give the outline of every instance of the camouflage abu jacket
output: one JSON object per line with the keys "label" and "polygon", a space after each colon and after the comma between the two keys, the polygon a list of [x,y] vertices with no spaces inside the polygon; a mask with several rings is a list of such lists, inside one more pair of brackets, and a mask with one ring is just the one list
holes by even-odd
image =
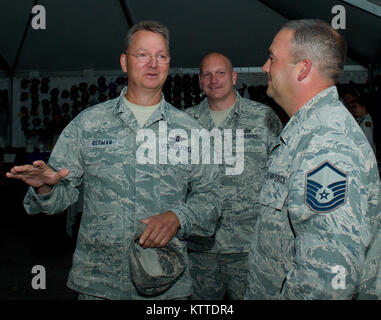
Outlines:
{"label": "camouflage abu jacket", "polygon": [[[51,214],[60,213],[77,200],[78,194],[77,186],[84,181],[84,206],[73,263],[67,285],[78,292],[113,299],[145,299],[139,296],[130,280],[128,257],[127,253],[135,232],[135,221],[170,210],[176,213],[181,223],[177,236],[181,241],[184,255],[186,256],[186,240],[190,235],[209,236],[214,233],[216,222],[220,214],[221,202],[218,192],[218,167],[213,165],[189,164],[172,164],[171,157],[175,158],[179,149],[186,153],[191,149],[183,146],[190,129],[201,127],[198,123],[188,115],[174,108],[162,98],[160,106],[151,116],[144,125],[149,141],[139,133],[139,126],[131,111],[125,106],[123,101],[124,89],[120,97],[87,109],[80,114],[65,128],[57,142],[49,161],[49,166],[56,170],[67,168],[71,171],[69,176],[58,183],[48,195],[37,195],[31,187],[24,200],[24,206],[30,214],[45,212]],[[154,299],[167,299],[191,295],[191,282],[188,267],[185,272],[169,290]],[[136,159],[139,153],[142,158],[148,153],[145,165]],[[191,193],[187,194],[188,185],[193,189]],[[141,148],[146,144],[150,149]]]}
{"label": "camouflage abu jacket", "polygon": [[373,240],[379,227],[380,217],[380,181],[374,154],[366,138],[353,118],[339,100],[336,87],[330,87],[317,95],[307,103],[291,118],[280,135],[279,142],[271,154],[269,167],[260,196],[261,211],[249,254],[249,285],[245,299],[351,299],[369,293],[375,294],[375,283],[379,267],[380,248],[374,248]]}
{"label": "camouflage abu jacket", "polygon": [[[236,152],[237,136],[237,129],[241,129],[244,137],[244,146],[243,150],[244,156],[243,170],[240,174],[234,175],[226,174],[226,168],[232,166],[224,161],[219,165],[221,178],[221,184],[220,188],[223,199],[222,215],[218,222],[215,237],[198,239],[193,238],[188,241],[188,248],[195,251],[219,252],[223,254],[248,252],[250,245],[259,211],[259,203],[258,198],[266,171],[269,154],[282,128],[279,118],[271,108],[260,103],[243,98],[236,91],[236,100],[234,108],[218,129],[222,131],[232,130],[233,152]],[[207,130],[211,131],[215,126],[209,110],[208,101],[206,97],[202,103],[185,111],[195,118]]]}

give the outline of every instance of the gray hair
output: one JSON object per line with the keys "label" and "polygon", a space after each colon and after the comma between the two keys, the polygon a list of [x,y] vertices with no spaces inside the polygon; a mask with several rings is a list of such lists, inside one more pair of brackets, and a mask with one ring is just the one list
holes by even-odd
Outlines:
{"label": "gray hair", "polygon": [[124,43],[124,51],[127,51],[131,42],[132,37],[136,32],[141,31],[148,31],[161,34],[165,39],[167,44],[167,46],[169,51],[169,31],[167,27],[156,21],[150,20],[146,20],[132,26],[129,30],[125,38]]}
{"label": "gray hair", "polygon": [[321,20],[315,19],[306,19],[304,20],[297,20],[291,21],[282,26],[281,30],[286,29],[294,31],[291,41],[291,53],[295,60],[309,59],[317,64],[317,68],[320,74],[325,77],[336,82],[339,77],[342,73],[344,68],[344,62],[347,50],[345,39],[327,23]]}

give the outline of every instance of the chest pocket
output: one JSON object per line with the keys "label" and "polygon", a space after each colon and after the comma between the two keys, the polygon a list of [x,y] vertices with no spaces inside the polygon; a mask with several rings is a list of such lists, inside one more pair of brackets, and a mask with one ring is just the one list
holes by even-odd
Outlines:
{"label": "chest pocket", "polygon": [[92,140],[97,142],[93,145],[88,143],[84,150],[85,156],[84,162],[85,162],[84,184],[88,197],[89,201],[97,201],[106,202],[114,200],[119,200],[124,197],[126,197],[131,181],[134,176],[133,168],[135,161],[133,151],[117,143],[110,139],[108,143],[106,139]]}
{"label": "chest pocket", "polygon": [[128,158],[134,158],[134,150],[128,147],[124,139],[109,138],[107,139],[103,139],[91,139],[87,140],[85,147],[85,164],[90,170],[91,174],[94,170],[94,174],[100,168],[110,168],[118,164],[125,163]]}

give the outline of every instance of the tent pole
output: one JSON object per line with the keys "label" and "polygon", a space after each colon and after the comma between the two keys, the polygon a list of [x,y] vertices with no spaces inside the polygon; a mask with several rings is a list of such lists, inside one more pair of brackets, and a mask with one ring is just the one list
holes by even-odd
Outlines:
{"label": "tent pole", "polygon": [[9,110],[8,116],[9,124],[8,132],[9,134],[9,146],[12,147],[13,141],[13,112],[14,92],[14,73],[12,72],[10,72],[10,89],[8,94]]}
{"label": "tent pole", "polygon": [[130,10],[126,2],[126,0],[120,0],[120,3],[126,19],[127,21],[128,27],[131,28],[134,24],[131,14]]}
{"label": "tent pole", "polygon": [[[29,18],[24,31],[22,39],[18,48],[18,49],[14,63],[12,69],[13,73],[16,69],[19,58],[21,54],[22,48],[26,38],[33,15],[31,11],[29,17]],[[36,5],[37,5],[37,0],[35,0],[33,5],[32,8]]]}
{"label": "tent pole", "polygon": [[[17,65],[27,35],[33,16],[32,12],[30,12],[29,18],[24,30],[23,36],[17,51],[16,57],[14,61],[13,65],[10,71],[10,76],[11,78],[10,83],[10,94],[11,92],[10,99],[10,103],[11,109],[9,114],[10,126],[10,146],[12,146],[13,142],[13,125],[14,117],[13,119],[14,98],[14,81],[15,73]],[[37,5],[38,0],[35,0],[33,5],[32,8]]]}

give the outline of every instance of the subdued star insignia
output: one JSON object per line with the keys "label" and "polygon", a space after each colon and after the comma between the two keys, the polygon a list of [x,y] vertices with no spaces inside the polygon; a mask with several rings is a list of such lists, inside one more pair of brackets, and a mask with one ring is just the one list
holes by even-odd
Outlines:
{"label": "subdued star insignia", "polygon": [[346,200],[347,188],[347,174],[336,167],[329,162],[325,161],[310,171],[306,173],[305,202],[312,210],[319,213],[330,212],[344,204]]}
{"label": "subdued star insignia", "polygon": [[171,142],[181,142],[187,140],[187,138],[183,137],[179,136],[181,135],[177,135],[174,137],[170,137],[167,139]]}

